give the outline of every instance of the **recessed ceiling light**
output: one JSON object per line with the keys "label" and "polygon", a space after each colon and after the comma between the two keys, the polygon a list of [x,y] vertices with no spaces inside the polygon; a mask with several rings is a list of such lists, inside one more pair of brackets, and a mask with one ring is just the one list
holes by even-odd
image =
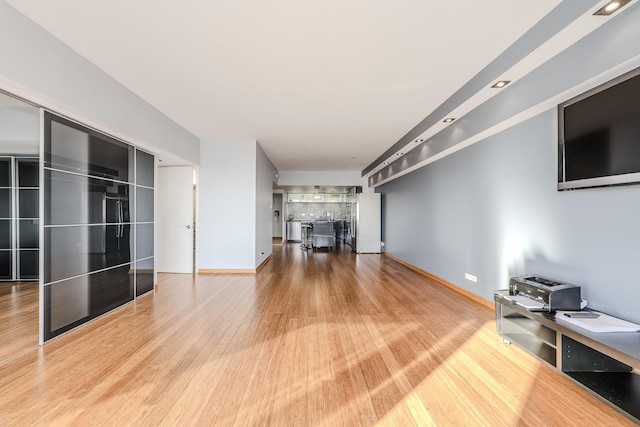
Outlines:
{"label": "recessed ceiling light", "polygon": [[455,118],[449,117],[447,119],[446,117],[443,121],[443,122],[448,123],[452,122],[456,119]]}
{"label": "recessed ceiling light", "polygon": [[511,82],[506,80],[502,80],[495,83],[495,84],[490,87],[494,88],[502,88]]}
{"label": "recessed ceiling light", "polygon": [[594,13],[594,15],[602,15],[607,16],[612,14],[618,10],[631,1],[632,0],[611,0],[603,7]]}
{"label": "recessed ceiling light", "polygon": [[390,163],[388,162],[383,162],[383,165],[387,165]]}
{"label": "recessed ceiling light", "polygon": [[415,142],[417,143],[421,143],[425,141],[425,139],[416,139]]}
{"label": "recessed ceiling light", "polygon": [[396,156],[401,156],[405,153],[402,152],[398,152],[400,153],[396,153]]}

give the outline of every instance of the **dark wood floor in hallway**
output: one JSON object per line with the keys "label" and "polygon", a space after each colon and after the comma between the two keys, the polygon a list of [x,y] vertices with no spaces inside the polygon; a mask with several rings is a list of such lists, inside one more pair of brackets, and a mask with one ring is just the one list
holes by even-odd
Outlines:
{"label": "dark wood floor in hallway", "polygon": [[619,414],[565,378],[513,346],[505,346],[496,332],[492,311],[432,282],[384,255],[356,255],[344,248],[329,252],[301,251],[296,244],[274,245],[273,257],[257,275],[160,275],[156,292],[0,366],[0,426],[52,425],[281,426],[433,425],[532,426],[634,425]]}

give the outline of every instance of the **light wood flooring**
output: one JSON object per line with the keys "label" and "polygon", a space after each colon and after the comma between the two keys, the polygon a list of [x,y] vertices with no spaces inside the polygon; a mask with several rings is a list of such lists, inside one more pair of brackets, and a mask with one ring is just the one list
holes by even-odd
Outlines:
{"label": "light wood flooring", "polygon": [[584,390],[512,345],[504,345],[496,332],[492,311],[432,282],[383,255],[357,255],[341,249],[331,252],[303,252],[294,244],[275,245],[272,260],[256,275],[161,275],[156,292],[0,366],[0,426],[68,425],[229,426],[271,425],[276,426],[409,426],[413,425],[464,426],[621,426],[633,424]]}
{"label": "light wood flooring", "polygon": [[38,346],[38,282],[0,282],[0,363],[25,352]]}

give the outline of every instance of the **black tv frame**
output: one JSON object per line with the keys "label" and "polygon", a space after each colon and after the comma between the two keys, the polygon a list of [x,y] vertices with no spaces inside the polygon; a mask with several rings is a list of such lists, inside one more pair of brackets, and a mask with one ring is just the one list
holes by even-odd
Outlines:
{"label": "black tv frame", "polygon": [[567,180],[565,174],[565,139],[564,134],[565,130],[564,115],[565,108],[581,101],[589,97],[598,93],[603,92],[617,85],[640,75],[640,67],[625,73],[605,83],[595,87],[585,92],[559,104],[557,108],[558,120],[558,183],[557,187],[559,191],[566,190],[600,187],[640,184],[640,172],[609,175],[583,179]]}

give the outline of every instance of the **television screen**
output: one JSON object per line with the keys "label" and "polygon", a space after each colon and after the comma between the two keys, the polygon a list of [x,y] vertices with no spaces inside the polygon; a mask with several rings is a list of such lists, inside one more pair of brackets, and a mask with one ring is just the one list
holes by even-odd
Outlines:
{"label": "television screen", "polygon": [[636,183],[640,183],[640,69],[638,69],[559,105],[559,151],[558,186],[559,190]]}

